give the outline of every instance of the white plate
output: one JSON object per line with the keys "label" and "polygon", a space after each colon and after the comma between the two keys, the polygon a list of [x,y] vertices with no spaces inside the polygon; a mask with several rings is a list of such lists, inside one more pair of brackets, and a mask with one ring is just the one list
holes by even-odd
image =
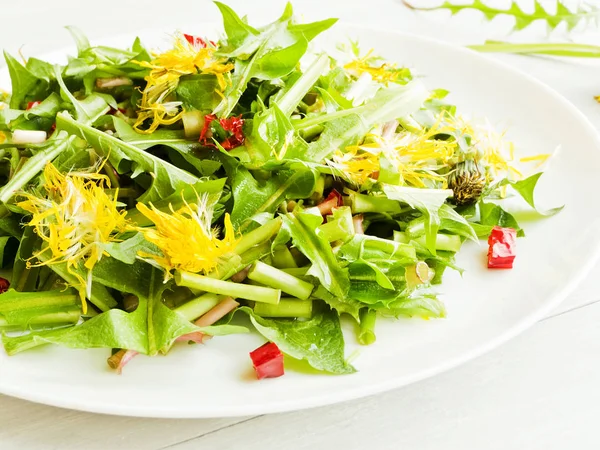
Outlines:
{"label": "white plate", "polygon": [[[459,264],[467,270],[462,279],[455,273],[448,274],[444,283],[448,319],[425,321],[421,320],[379,321],[377,325],[377,343],[361,349],[359,357],[353,361],[359,372],[348,376],[311,375],[290,371],[282,378],[256,381],[247,354],[264,340],[256,335],[233,336],[214,339],[203,346],[178,346],[166,357],[137,357],[119,377],[106,366],[107,350],[70,350],[49,346],[12,357],[0,354],[0,392],[38,402],[70,408],[104,413],[154,417],[193,418],[262,414],[312,407],[353,399],[406,385],[449,369],[494,348],[538,321],[561,301],[579,282],[594,262],[600,246],[598,222],[600,210],[593,196],[597,189],[597,175],[600,171],[600,142],[594,128],[576,108],[549,88],[523,73],[470,51],[410,35],[337,25],[337,32],[327,34],[327,42],[344,37],[358,38],[364,49],[373,48],[390,59],[414,68],[430,88],[444,87],[452,92],[451,98],[465,114],[489,118],[491,122],[510,126],[508,137],[516,142],[520,155],[552,152],[560,144],[562,148],[543,178],[537,192],[540,203],[547,206],[567,204],[562,213],[549,219],[522,222],[528,236],[518,242],[518,255],[514,270],[492,271],[485,268],[486,245],[468,245],[460,255]],[[165,32],[140,32],[145,43],[152,46],[163,40]],[[128,36],[103,42],[124,46],[132,42]],[[353,334],[347,332],[348,355],[357,347]],[[196,25],[184,30],[205,33],[206,28]],[[7,87],[6,73],[2,73],[0,85]],[[54,60],[63,52],[48,56]],[[515,200],[515,209],[524,205]]]}

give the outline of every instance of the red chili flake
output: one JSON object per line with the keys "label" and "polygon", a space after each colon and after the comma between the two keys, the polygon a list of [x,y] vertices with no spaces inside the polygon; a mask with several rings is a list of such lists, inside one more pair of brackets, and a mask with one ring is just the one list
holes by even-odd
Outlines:
{"label": "red chili flake", "polygon": [[[219,119],[219,123],[224,130],[232,134],[220,144],[226,151],[243,145],[245,138],[243,131],[243,126],[244,122],[240,114],[239,118],[234,116],[223,119]],[[204,117],[204,125],[201,131],[199,141],[206,146],[215,147],[211,140],[212,136],[209,132],[211,123],[218,118],[213,114],[209,114]]]}
{"label": "red chili flake", "polygon": [[317,205],[317,207],[323,216],[330,215],[333,208],[337,208],[343,205],[343,197],[336,189],[332,189],[329,194],[322,202]]}
{"label": "red chili flake", "polygon": [[0,294],[5,292],[8,291],[9,287],[10,287],[10,283],[7,279],[3,278],[0,277]]}
{"label": "red chili flake", "polygon": [[26,110],[29,110],[41,104],[41,102],[37,101],[31,101],[33,102],[28,102],[27,105]]}
{"label": "red chili flake", "polygon": [[516,256],[515,248],[516,246],[516,230],[512,228],[506,228],[495,226],[492,231],[488,239],[489,248],[488,253],[488,268],[512,268],[514,260]]}
{"label": "red chili flake", "polygon": [[184,37],[188,43],[197,48],[206,48],[209,42],[213,47],[217,47],[217,45],[214,41],[210,40],[204,40],[203,38],[192,35],[187,34],[183,34]]}
{"label": "red chili flake", "polygon": [[284,375],[283,353],[282,353],[275,343],[268,342],[250,353],[250,357],[258,379],[279,377]]}
{"label": "red chili flake", "polygon": [[121,108],[115,109],[111,107],[110,108],[108,112],[109,115],[114,115],[118,112],[117,111],[123,114],[124,114],[126,113],[126,109]]}

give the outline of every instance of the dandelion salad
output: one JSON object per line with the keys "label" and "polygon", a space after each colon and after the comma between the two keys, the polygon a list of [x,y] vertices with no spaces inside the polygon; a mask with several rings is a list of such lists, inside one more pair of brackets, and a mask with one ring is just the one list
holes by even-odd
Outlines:
{"label": "dandelion salad", "polygon": [[[524,158],[503,133],[483,121],[472,121],[447,100],[447,90],[428,90],[409,68],[381,58],[375,49],[361,48],[359,42],[345,41],[327,53],[312,40],[335,25],[336,19],[301,24],[288,4],[280,18],[264,26],[252,25],[223,3],[215,3],[223,17],[223,34],[206,36],[173,31],[169,48],[149,51],[138,38],[126,49],[93,46],[79,29],[69,27],[78,51],[62,66],[31,57],[25,61],[5,53],[12,84],[0,98],[0,250],[2,267],[0,314],[4,347],[9,356],[47,344],[76,348],[107,348],[108,365],[119,372],[138,355],[164,354],[181,343],[209,344],[230,334],[252,332],[264,336],[265,344],[248,355],[240,354],[262,379],[284,374],[284,357],[304,360],[318,371],[343,375],[356,371],[345,354],[340,319],[355,322],[356,336],[345,336],[366,345],[376,342],[376,321],[405,317],[436,319],[447,316],[437,288],[446,269],[461,271],[454,258],[466,241],[488,240],[489,246],[481,245],[481,263],[492,269],[518,269],[517,239],[525,235],[514,216],[503,208],[503,197],[519,195],[534,209],[534,189],[550,153]],[[186,352],[202,352],[202,345],[192,345]]]}

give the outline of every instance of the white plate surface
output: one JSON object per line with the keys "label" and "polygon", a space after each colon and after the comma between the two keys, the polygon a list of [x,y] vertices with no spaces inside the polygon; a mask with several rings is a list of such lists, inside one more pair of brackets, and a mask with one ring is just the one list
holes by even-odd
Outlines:
{"label": "white plate surface", "polygon": [[[257,335],[232,336],[213,339],[204,346],[179,346],[166,357],[137,357],[118,377],[106,367],[107,350],[70,350],[49,346],[12,357],[0,353],[0,392],[38,402],[75,409],[113,414],[156,417],[216,417],[271,413],[317,406],[353,399],[403,386],[447,370],[492,349],[529,327],[549,312],[576,286],[594,262],[600,247],[599,227],[600,207],[595,195],[600,164],[600,141],[594,128],[576,108],[545,85],[511,68],[470,51],[416,36],[338,25],[336,31],[327,34],[327,42],[349,37],[360,40],[363,49],[372,48],[393,61],[413,67],[429,88],[443,87],[451,91],[451,99],[463,113],[476,117],[487,117],[492,123],[509,128],[508,137],[515,142],[520,156],[552,152],[559,144],[562,148],[541,180],[537,194],[541,206],[567,205],[561,214],[548,219],[530,221],[531,215],[519,214],[528,237],[518,241],[518,255],[514,270],[492,271],[485,268],[486,245],[468,244],[457,260],[467,271],[462,278],[455,273],[448,274],[443,285],[448,312],[448,319],[425,321],[421,320],[379,321],[377,325],[377,343],[360,349],[359,356],[353,362],[360,372],[347,376],[312,375],[289,371],[282,378],[257,381],[253,375],[248,354],[264,340]],[[138,33],[150,47],[164,42],[165,31],[146,31]],[[348,355],[358,348],[351,329],[346,323]],[[126,46],[133,40],[128,37],[107,40],[102,43]],[[208,28],[196,25],[183,30],[205,34]],[[0,87],[10,87],[5,69],[0,75]],[[45,57],[60,62],[63,51]],[[525,209],[523,203],[515,200],[515,210]]]}

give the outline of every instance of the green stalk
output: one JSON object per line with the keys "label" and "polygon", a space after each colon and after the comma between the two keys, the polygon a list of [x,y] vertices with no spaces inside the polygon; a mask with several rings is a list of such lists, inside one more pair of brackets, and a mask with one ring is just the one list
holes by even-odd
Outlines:
{"label": "green stalk", "polygon": [[312,300],[301,300],[285,298],[281,298],[279,304],[275,305],[260,303],[256,303],[253,309],[256,314],[262,317],[289,318],[303,318],[310,319],[312,316],[312,307],[313,303]]}
{"label": "green stalk", "polygon": [[293,123],[294,127],[297,131],[304,131],[313,127],[322,125],[325,123],[341,118],[354,114],[359,115],[365,111],[364,105],[359,107],[351,108],[343,110],[336,111],[328,114],[323,114],[312,117],[306,118],[299,121]]}
{"label": "green stalk", "polygon": [[303,128],[302,127],[299,131],[300,134],[303,139],[308,142],[312,141],[314,138],[323,132],[324,128],[322,125],[318,124],[307,127]]}
{"label": "green stalk", "polygon": [[60,311],[48,313],[43,313],[30,318],[26,322],[21,324],[12,322],[8,320],[3,316],[0,315],[0,328],[7,328],[11,329],[20,328],[27,328],[31,326],[53,326],[65,324],[77,323],[82,315],[81,308],[77,306],[64,308]]}
{"label": "green stalk", "polygon": [[[462,241],[459,235],[451,235],[440,233],[436,235],[436,250],[458,252],[462,245]],[[426,238],[424,235],[412,238],[407,233],[396,231],[394,231],[394,241],[401,243],[408,244],[412,239],[421,245],[426,246]]]}
{"label": "green stalk", "polygon": [[40,151],[30,158],[27,161],[21,168],[0,190],[0,202],[5,203],[13,196],[15,192],[20,190],[42,171],[45,165],[50,161],[54,159],[65,150],[75,139],[74,135],[67,138],[67,133],[60,133],[59,137],[54,144]]}
{"label": "green stalk", "polygon": [[211,293],[261,302],[276,304],[280,301],[281,290],[264,287],[255,286],[214,279],[204,276],[181,271],[177,271],[174,276],[175,281],[177,285]]}
{"label": "green stalk", "polygon": [[497,41],[487,41],[482,45],[472,45],[468,47],[481,52],[500,53],[532,54],[569,57],[596,58],[600,58],[600,46],[570,43],[544,43],[522,44],[514,44]]}
{"label": "green stalk", "polygon": [[376,340],[376,336],[374,332],[375,325],[376,319],[376,311],[365,308],[360,311],[359,315],[360,321],[360,328],[358,336],[358,342],[362,345],[369,345],[373,344]]}
{"label": "green stalk", "polygon": [[212,293],[208,293],[193,299],[173,310],[184,317],[189,321],[193,321],[203,315],[217,305],[224,297]]}
{"label": "green stalk", "polygon": [[38,292],[19,292],[11,290],[3,295],[0,304],[0,314],[12,313],[22,310],[37,308],[58,307],[79,305],[79,300],[77,295],[72,292],[59,290]]}
{"label": "green stalk", "polygon": [[280,290],[288,294],[303,300],[308,299],[314,288],[312,284],[295,277],[283,271],[258,261],[252,267],[248,273],[248,278],[269,287]]}
{"label": "green stalk", "polygon": [[272,258],[273,264],[277,269],[296,268],[297,266],[296,261],[288,248],[284,245],[281,245],[273,250]]}
{"label": "green stalk", "polygon": [[268,221],[264,224],[248,233],[244,234],[236,247],[235,251],[238,255],[243,253],[251,248],[268,240],[278,232],[282,223],[281,218],[277,217]]}
{"label": "green stalk", "polygon": [[392,214],[399,214],[404,212],[398,201],[389,199],[385,197],[379,197],[351,192],[349,197],[351,201],[352,214],[354,214],[371,212],[380,213],[386,212]]}

